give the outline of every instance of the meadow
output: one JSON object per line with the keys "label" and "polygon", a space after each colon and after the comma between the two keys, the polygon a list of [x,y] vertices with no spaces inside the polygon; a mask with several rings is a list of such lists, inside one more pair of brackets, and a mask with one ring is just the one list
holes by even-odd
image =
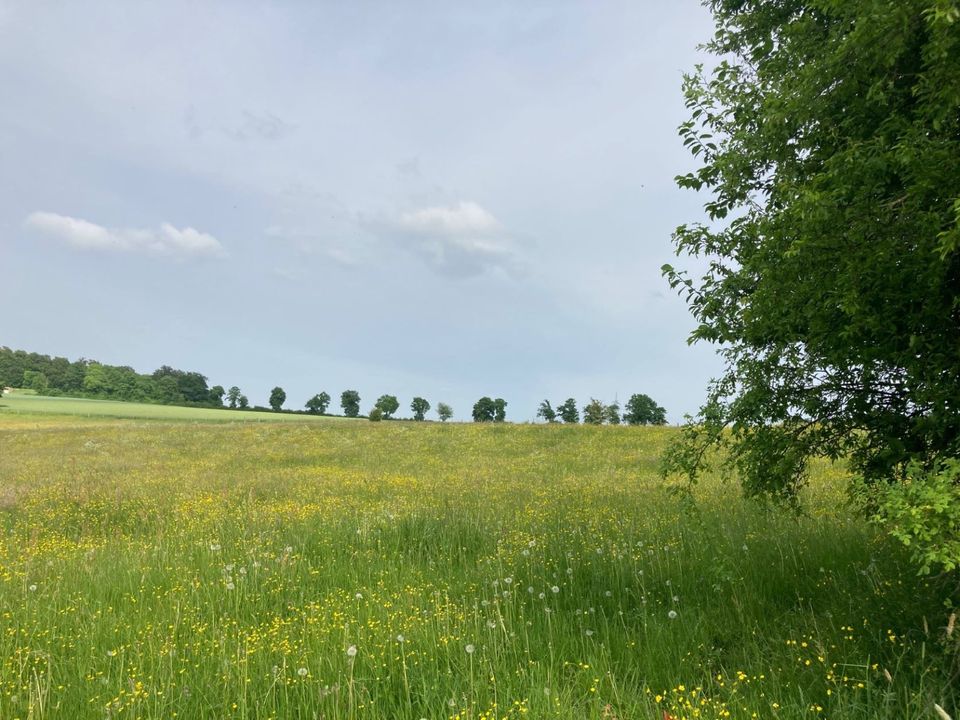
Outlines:
{"label": "meadow", "polygon": [[484,720],[523,718],[930,718],[934,702],[954,712],[943,643],[949,615],[940,583],[918,578],[900,550],[852,516],[845,504],[842,467],[817,465],[801,515],[773,512],[741,499],[735,486],[709,477],[687,498],[671,493],[657,475],[658,457],[674,431],[668,428],[333,422],[263,423],[177,422],[0,411],[0,718],[374,718]]}
{"label": "meadow", "polygon": [[80,398],[44,396],[21,390],[16,390],[0,397],[0,412],[35,415],[40,414],[66,415],[79,417],[122,418],[148,420],[195,421],[206,422],[305,422],[342,419],[338,417],[278,413],[248,410],[240,411],[224,409],[179,406]]}

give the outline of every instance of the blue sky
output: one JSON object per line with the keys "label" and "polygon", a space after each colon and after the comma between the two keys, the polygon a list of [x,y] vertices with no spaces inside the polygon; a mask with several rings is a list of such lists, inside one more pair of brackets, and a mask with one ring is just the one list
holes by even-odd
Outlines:
{"label": "blue sky", "polygon": [[660,276],[660,265],[674,261],[669,235],[678,224],[702,218],[702,197],[675,188],[672,177],[694,166],[675,132],[685,118],[680,75],[704,59],[695,47],[713,33],[709,14],[696,2],[358,3],[257,2],[0,2],[0,308],[0,344],[73,358],[88,357],[149,372],[161,364],[202,371],[212,384],[239,385],[254,403],[265,403],[274,384],[285,387],[289,406],[299,407],[315,392],[359,389],[365,411],[381,393],[396,394],[405,410],[414,394],[451,404],[461,420],[481,394],[507,398],[509,420],[531,420],[541,399],[611,400],[644,391],[666,407],[672,422],[697,409],[709,378],[721,369],[711,347],[688,347],[692,317]]}

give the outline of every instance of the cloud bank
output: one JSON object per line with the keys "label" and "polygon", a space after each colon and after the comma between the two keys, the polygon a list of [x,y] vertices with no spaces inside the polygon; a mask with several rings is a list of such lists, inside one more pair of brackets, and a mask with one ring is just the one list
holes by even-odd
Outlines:
{"label": "cloud bank", "polygon": [[33,212],[24,221],[24,227],[60,241],[72,247],[82,250],[108,252],[127,252],[180,257],[221,257],[226,255],[225,249],[215,237],[190,227],[179,229],[166,222],[155,229],[109,228],[81,219],[49,212]]}
{"label": "cloud bank", "polygon": [[519,257],[514,242],[504,227],[491,213],[475,202],[463,201],[450,206],[434,206],[406,212],[389,221],[382,223],[377,232],[394,240],[398,245],[419,255],[428,265],[441,274],[462,277],[477,275],[489,270],[498,270],[510,273],[518,269]]}

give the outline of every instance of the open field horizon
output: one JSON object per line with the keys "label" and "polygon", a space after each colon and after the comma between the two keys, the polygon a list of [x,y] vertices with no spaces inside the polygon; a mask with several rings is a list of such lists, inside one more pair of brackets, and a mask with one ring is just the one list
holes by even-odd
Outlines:
{"label": "open field horizon", "polygon": [[189,407],[185,406],[60,396],[44,396],[18,390],[0,396],[0,414],[57,415],[79,417],[207,422],[315,422],[319,420],[344,420],[348,418],[332,415],[312,415],[304,413],[282,413],[252,410],[239,410],[219,408]]}
{"label": "open field horizon", "polygon": [[930,718],[932,703],[954,707],[939,646],[948,616],[937,581],[917,578],[903,550],[852,515],[845,505],[842,468],[817,464],[799,517],[743,501],[736,486],[711,475],[686,499],[671,493],[657,474],[660,453],[675,431],[669,428],[342,422],[206,423],[0,413],[0,594],[5,631],[0,638],[0,718],[208,717],[267,718],[662,718]]}

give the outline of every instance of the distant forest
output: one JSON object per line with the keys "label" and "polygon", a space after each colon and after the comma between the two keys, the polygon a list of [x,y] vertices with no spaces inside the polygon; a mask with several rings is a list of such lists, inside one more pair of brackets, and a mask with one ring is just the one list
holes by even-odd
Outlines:
{"label": "distant forest", "polygon": [[150,374],[141,374],[127,366],[114,366],[83,358],[75,361],[0,346],[0,386],[32,389],[42,394],[202,407],[222,407],[225,389],[221,386],[208,387],[206,377],[200,373],[176,369],[165,365]]}

